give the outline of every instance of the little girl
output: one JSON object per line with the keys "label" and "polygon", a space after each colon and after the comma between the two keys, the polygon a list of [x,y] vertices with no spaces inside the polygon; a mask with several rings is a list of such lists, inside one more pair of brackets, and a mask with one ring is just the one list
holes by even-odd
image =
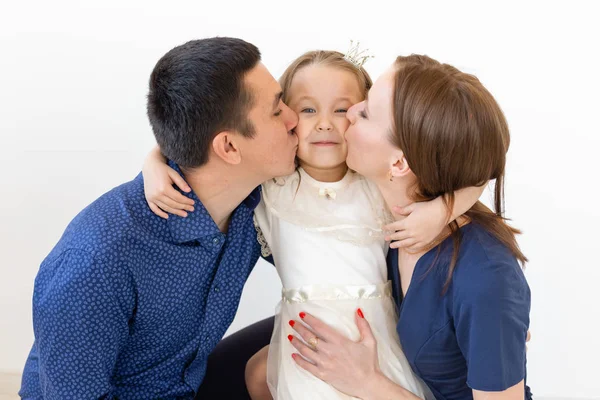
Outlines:
{"label": "little girl", "polygon": [[[364,100],[373,81],[360,64],[338,52],[330,51],[311,51],[301,56],[290,65],[280,80],[286,104],[300,116],[296,130],[299,140],[297,156],[298,166],[295,174],[263,183],[262,200],[255,212],[255,223],[264,258],[271,255],[283,285],[282,296],[269,349],[258,353],[248,367],[266,372],[266,382],[273,398],[279,400],[302,399],[347,399],[351,398],[298,367],[292,357],[295,350],[289,341],[290,327],[301,311],[307,311],[356,341],[360,337],[354,320],[357,313],[367,314],[378,344],[379,367],[386,376],[423,399],[428,391],[413,374],[402,352],[396,332],[397,318],[387,274],[386,258],[388,247],[383,228],[392,219],[377,188],[347,167],[344,134],[349,124],[345,114],[349,107]],[[159,186],[169,186],[174,182],[161,156],[153,155],[146,161],[154,171],[160,163],[161,172],[154,182],[146,176],[148,200],[156,210],[156,204],[170,204],[168,211],[190,207],[185,204],[174,205],[180,198],[154,194]],[[477,190],[457,193],[456,215],[460,215],[476,201],[481,192]],[[246,374],[259,382],[247,382],[253,398],[266,398],[253,389],[265,382],[264,372]],[[435,238],[447,221],[443,211],[438,231],[431,234]],[[310,340],[308,344],[318,353],[319,340]]]}

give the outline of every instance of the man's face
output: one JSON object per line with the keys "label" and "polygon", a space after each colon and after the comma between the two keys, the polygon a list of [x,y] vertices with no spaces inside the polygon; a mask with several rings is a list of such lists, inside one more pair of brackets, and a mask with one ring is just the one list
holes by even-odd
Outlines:
{"label": "man's face", "polygon": [[281,99],[282,91],[280,86],[261,62],[245,75],[244,83],[253,96],[253,106],[247,116],[253,125],[255,133],[253,138],[244,139],[242,158],[245,167],[256,173],[264,181],[277,177],[291,174],[295,168],[295,157],[298,144],[298,139],[293,130],[298,122],[298,117]]}

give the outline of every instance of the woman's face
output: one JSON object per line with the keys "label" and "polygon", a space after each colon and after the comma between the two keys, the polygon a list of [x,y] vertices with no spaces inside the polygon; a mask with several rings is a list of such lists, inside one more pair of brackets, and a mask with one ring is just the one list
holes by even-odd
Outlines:
{"label": "woman's face", "polygon": [[349,168],[374,181],[386,177],[394,161],[393,157],[399,151],[389,139],[393,123],[393,109],[392,105],[394,81],[396,67],[392,66],[384,74],[379,77],[370,90],[367,99],[351,107],[346,114],[351,124],[345,134],[348,149],[347,162]]}

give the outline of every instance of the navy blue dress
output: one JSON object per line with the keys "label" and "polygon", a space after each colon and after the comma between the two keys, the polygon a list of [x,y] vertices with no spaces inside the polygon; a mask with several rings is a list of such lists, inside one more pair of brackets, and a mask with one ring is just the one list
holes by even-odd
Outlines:
{"label": "navy blue dress", "polygon": [[[483,391],[503,391],[526,379],[526,337],[529,325],[530,299],[530,290],[519,263],[506,247],[475,222],[461,227],[462,240],[458,262],[448,290],[443,293],[453,249],[453,239],[449,238],[420,258],[417,263],[406,296],[402,296],[396,251],[390,251],[389,257],[390,277],[394,284],[394,295],[399,307],[399,320],[397,329],[403,349],[414,371],[429,387],[438,400],[463,399],[472,399],[472,389]],[[525,399],[531,399],[531,393],[526,386]]]}

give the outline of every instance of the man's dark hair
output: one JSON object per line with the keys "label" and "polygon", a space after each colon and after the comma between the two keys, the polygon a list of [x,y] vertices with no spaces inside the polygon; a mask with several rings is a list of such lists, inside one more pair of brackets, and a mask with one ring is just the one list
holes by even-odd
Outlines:
{"label": "man's dark hair", "polygon": [[215,135],[224,130],[235,130],[247,137],[254,136],[254,128],[247,115],[253,104],[252,92],[244,84],[244,75],[257,65],[261,58],[260,52],[256,46],[237,38],[216,37],[206,39],[190,41],[169,51],[157,63],[150,77],[147,112],[154,134],[163,154],[182,167],[199,167],[208,161],[209,148]]}

